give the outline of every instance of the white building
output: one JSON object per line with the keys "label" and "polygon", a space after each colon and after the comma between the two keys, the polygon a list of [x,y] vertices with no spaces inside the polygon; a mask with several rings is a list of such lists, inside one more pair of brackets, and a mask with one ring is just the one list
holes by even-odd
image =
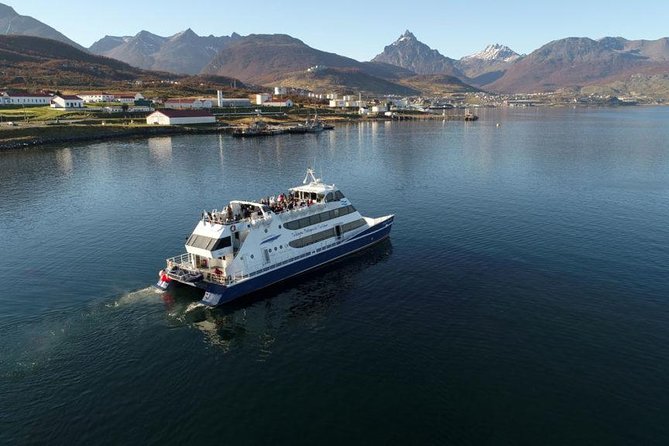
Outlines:
{"label": "white building", "polygon": [[287,93],[287,91],[286,87],[282,87],[278,86],[279,87],[274,87],[274,95],[282,95]]}
{"label": "white building", "polygon": [[168,98],[164,103],[164,108],[179,109],[212,109],[213,104],[211,99],[203,98]]}
{"label": "white building", "polygon": [[336,108],[357,108],[366,106],[366,104],[362,101],[355,100],[349,101],[342,99],[334,99],[329,101],[329,107]]}
{"label": "white building", "polygon": [[262,104],[263,106],[272,107],[293,107],[294,104],[292,100],[288,99],[284,101],[268,101]]}
{"label": "white building", "polygon": [[52,98],[50,95],[38,93],[10,93],[4,92],[0,98],[0,104],[11,105],[46,105],[50,104]]}
{"label": "white building", "polygon": [[77,95],[86,103],[112,102],[114,101],[114,95],[109,93],[101,92],[90,92],[88,93],[81,93]]}
{"label": "white building", "polygon": [[246,98],[222,98],[219,102],[219,107],[225,108],[232,107],[251,107],[252,105],[250,99]]}
{"label": "white building", "polygon": [[216,123],[216,117],[206,110],[178,110],[162,109],[154,112],[147,116],[146,120],[147,124],[160,125],[173,125],[196,124]]}
{"label": "white building", "polygon": [[127,95],[124,94],[120,95],[116,95],[115,98],[115,102],[118,102],[128,104],[133,104],[136,99],[134,95]]}
{"label": "white building", "polygon": [[270,100],[271,99],[271,95],[267,93],[263,93],[259,94],[255,94],[255,101],[256,105],[261,105]]}
{"label": "white building", "polygon": [[84,102],[79,96],[73,95],[56,95],[52,97],[50,106],[53,108],[63,108],[67,109],[76,108],[84,108]]}

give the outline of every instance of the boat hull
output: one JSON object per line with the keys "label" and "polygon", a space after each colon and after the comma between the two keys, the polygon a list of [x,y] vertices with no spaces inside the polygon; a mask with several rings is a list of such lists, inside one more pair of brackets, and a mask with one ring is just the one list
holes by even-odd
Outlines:
{"label": "boat hull", "polygon": [[319,267],[373,245],[388,237],[392,226],[394,216],[388,216],[369,228],[345,242],[327,250],[312,255],[308,257],[229,286],[212,283],[206,283],[205,294],[202,299],[202,303],[209,306],[218,306],[232,301],[253,292]]}

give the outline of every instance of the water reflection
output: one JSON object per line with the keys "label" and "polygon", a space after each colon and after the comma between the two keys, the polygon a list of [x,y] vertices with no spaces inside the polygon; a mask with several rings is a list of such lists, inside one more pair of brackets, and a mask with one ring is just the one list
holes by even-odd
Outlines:
{"label": "water reflection", "polygon": [[155,161],[156,161],[160,164],[165,164],[170,162],[172,158],[172,148],[173,150],[172,138],[170,135],[165,137],[157,137],[148,139],[148,143],[149,151]]}
{"label": "water reflection", "polygon": [[370,270],[375,264],[386,261],[392,253],[392,242],[388,239],[375,246],[326,267],[289,280],[253,294],[227,305],[217,308],[211,308],[192,304],[201,298],[201,291],[188,287],[175,287],[162,294],[169,321],[177,325],[186,325],[200,330],[206,343],[225,352],[251,346],[258,354],[257,359],[262,362],[272,355],[276,344],[281,342],[285,326],[290,325],[294,331],[296,323],[309,332],[324,329],[333,314],[333,309],[345,302],[350,290],[357,288],[360,281],[364,281],[367,274],[374,274]]}
{"label": "water reflection", "polygon": [[70,148],[66,148],[55,151],[56,162],[59,172],[65,176],[69,176],[73,170],[73,158],[72,153]]}

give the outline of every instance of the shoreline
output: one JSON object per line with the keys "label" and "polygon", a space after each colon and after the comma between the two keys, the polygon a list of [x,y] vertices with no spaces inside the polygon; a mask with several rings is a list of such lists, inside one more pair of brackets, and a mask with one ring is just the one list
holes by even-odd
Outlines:
{"label": "shoreline", "polygon": [[0,150],[12,150],[46,145],[108,140],[115,139],[147,138],[159,136],[190,134],[231,133],[233,128],[228,126],[205,127],[181,126],[140,127],[114,126],[71,126],[28,127],[24,128],[26,134],[36,130],[35,134],[18,135],[14,138],[9,138],[5,141],[0,142]]}
{"label": "shoreline", "polygon": [[[93,125],[89,124],[35,125],[28,125],[4,129],[0,129],[0,151],[21,149],[46,145],[121,139],[142,138],[149,138],[159,136],[198,134],[211,134],[215,133],[230,134],[241,126],[221,123],[214,125],[155,126],[145,125],[132,126],[122,125]],[[349,118],[329,119],[325,122],[338,123],[358,123],[368,121],[395,121],[399,119],[385,118],[367,118],[354,120]],[[436,115],[432,117],[403,117],[398,120],[412,120],[441,119],[445,117]],[[302,121],[282,121],[281,125],[296,125]],[[445,118],[453,121],[453,116]]]}

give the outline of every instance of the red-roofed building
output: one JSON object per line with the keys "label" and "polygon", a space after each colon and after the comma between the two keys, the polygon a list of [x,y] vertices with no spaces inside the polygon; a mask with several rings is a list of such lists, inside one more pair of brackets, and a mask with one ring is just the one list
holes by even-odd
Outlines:
{"label": "red-roofed building", "polygon": [[79,96],[73,95],[64,95],[62,94],[53,96],[51,103],[51,108],[63,108],[67,109],[78,108],[84,108],[84,101]]}
{"label": "red-roofed building", "polygon": [[146,117],[147,124],[164,125],[202,124],[211,123],[216,123],[216,117],[206,110],[184,110],[162,109],[154,112]]}

